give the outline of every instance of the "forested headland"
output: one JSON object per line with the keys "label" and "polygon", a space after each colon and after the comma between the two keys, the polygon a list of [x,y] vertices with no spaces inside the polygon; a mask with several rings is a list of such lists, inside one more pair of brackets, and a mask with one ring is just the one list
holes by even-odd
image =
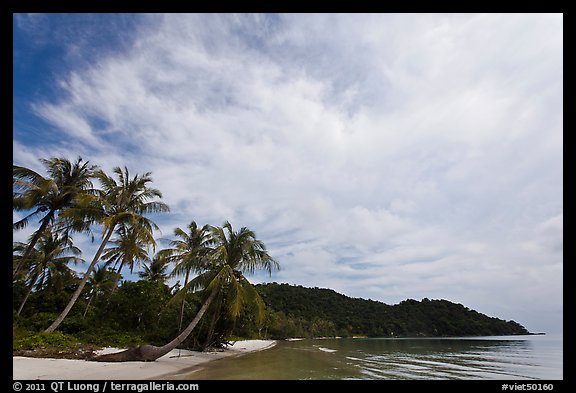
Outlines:
{"label": "forested headland", "polygon": [[394,305],[389,305],[378,301],[349,297],[330,289],[320,288],[310,288],[285,284],[261,284],[256,286],[270,309],[269,333],[272,337],[283,338],[289,337],[352,336],[385,337],[420,337],[511,335],[530,334],[525,328],[516,322],[490,317],[459,304],[444,300],[432,300],[425,298],[420,301],[409,299]]}
{"label": "forested headland", "polygon": [[[349,297],[328,289],[313,288],[284,284],[271,283],[255,285],[266,304],[264,321],[259,326],[253,313],[248,311],[235,321],[223,313],[206,315],[182,347],[201,350],[209,345],[216,346],[235,338],[261,338],[282,339],[294,337],[350,337],[355,336],[378,337],[424,337],[504,335],[530,334],[525,328],[516,322],[490,317],[447,300],[406,300],[393,306],[377,301]],[[181,304],[173,300],[175,289],[162,282],[145,278],[135,282],[124,281],[113,294],[109,287],[101,287],[91,301],[91,291],[80,301],[72,316],[64,321],[59,331],[47,336],[41,332],[65,304],[73,286],[56,291],[49,288],[31,294],[27,311],[17,317],[16,308],[25,291],[24,285],[14,285],[14,315],[15,349],[20,350],[53,345],[65,348],[86,344],[96,346],[135,346],[146,342],[160,345],[178,334]],[[186,298],[184,320],[192,319],[202,304],[202,293],[189,293]]]}

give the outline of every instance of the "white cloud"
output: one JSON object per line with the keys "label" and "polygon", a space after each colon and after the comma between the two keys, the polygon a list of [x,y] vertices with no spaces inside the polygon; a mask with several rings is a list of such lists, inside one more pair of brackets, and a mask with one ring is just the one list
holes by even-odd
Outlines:
{"label": "white cloud", "polygon": [[[173,212],[160,220],[165,238],[175,228],[193,221],[218,225],[226,220],[255,230],[284,267],[272,280],[332,288],[349,294],[393,302],[408,298],[439,297],[499,311],[504,294],[521,309],[540,295],[539,307],[560,303],[562,278],[562,18],[554,15],[490,15],[175,15],[147,16],[130,49],[101,57],[91,67],[60,75],[65,96],[57,102],[36,101],[36,113],[68,135],[67,149],[106,168],[125,164],[133,173],[153,171],[154,185],[162,191]],[[45,157],[50,148],[26,146],[15,139],[15,160],[29,162],[31,156]],[[509,285],[521,273],[534,296],[519,284]]]}

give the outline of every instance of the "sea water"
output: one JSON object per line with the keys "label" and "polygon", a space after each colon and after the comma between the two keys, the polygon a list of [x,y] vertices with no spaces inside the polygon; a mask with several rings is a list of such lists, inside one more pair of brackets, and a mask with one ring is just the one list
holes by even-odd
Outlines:
{"label": "sea water", "polygon": [[459,337],[449,338],[369,338],[315,339],[296,341],[281,341],[273,348],[236,357],[225,358],[199,366],[179,378],[192,380],[245,379],[265,380],[284,379],[314,379],[318,380],[335,379],[469,379],[543,379],[548,380],[563,379],[563,341],[561,335],[531,335],[521,336]]}

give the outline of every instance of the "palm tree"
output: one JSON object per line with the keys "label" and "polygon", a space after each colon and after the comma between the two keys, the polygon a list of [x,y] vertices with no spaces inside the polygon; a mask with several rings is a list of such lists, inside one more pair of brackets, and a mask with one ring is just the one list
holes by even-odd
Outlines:
{"label": "palm tree", "polygon": [[33,265],[32,258],[28,257],[25,261],[23,257],[28,247],[29,241],[28,243],[18,242],[13,242],[13,271],[15,271],[17,266],[18,268],[17,274],[13,277],[14,281],[21,280],[25,280],[28,278],[28,274]]}
{"label": "palm tree", "polygon": [[148,281],[153,282],[165,283],[168,279],[168,274],[165,272],[168,268],[168,261],[161,256],[157,254],[153,259],[149,266],[144,263],[143,266],[144,271],[139,273],[139,277],[143,279]]}
{"label": "palm tree", "polygon": [[136,175],[131,179],[127,168],[114,167],[113,172],[118,178],[118,183],[114,178],[107,175],[101,169],[95,173],[95,177],[101,184],[102,190],[95,190],[95,196],[88,195],[80,201],[76,207],[70,208],[63,212],[64,219],[69,219],[74,228],[85,227],[90,224],[97,223],[102,224],[102,241],[78,288],[61,314],[44,332],[52,332],[60,325],[79,297],[94,267],[99,260],[109,240],[117,227],[124,225],[132,227],[141,238],[152,238],[152,231],[159,228],[154,222],[143,216],[147,213],[166,212],[170,210],[166,203],[151,200],[162,197],[161,191],[147,186],[152,180],[149,172],[141,176]]}
{"label": "palm tree", "polygon": [[116,278],[111,292],[113,293],[117,288],[122,269],[127,264],[130,268],[130,272],[133,273],[134,266],[141,261],[150,261],[146,247],[150,242],[154,246],[155,242],[148,231],[139,231],[134,227],[129,227],[125,225],[121,225],[118,229],[118,239],[114,240],[115,247],[105,249],[101,259],[107,260],[106,265],[110,265],[113,261],[116,265],[119,261],[120,265],[116,272]]}
{"label": "palm tree", "polygon": [[36,216],[41,216],[40,226],[34,233],[19,263],[13,268],[13,280],[34,248],[42,234],[56,219],[60,212],[74,204],[75,200],[78,196],[88,192],[92,185],[91,179],[97,167],[86,162],[82,162],[82,158],[78,157],[74,164],[64,158],[40,159],[50,176],[44,177],[32,170],[21,166],[13,165],[13,210],[20,211],[33,211],[20,220],[13,224],[13,229],[21,229],[27,226],[30,219]]}
{"label": "palm tree", "polygon": [[114,286],[117,278],[117,274],[110,270],[106,266],[98,265],[94,270],[87,283],[90,288],[90,297],[88,303],[82,317],[85,317],[91,303],[96,296],[107,292],[111,293]]}
{"label": "palm tree", "polygon": [[[77,247],[73,246],[71,237],[67,236],[60,236],[49,231],[45,231],[37,242],[33,251],[29,253],[30,266],[28,290],[17,312],[19,316],[35,285],[42,287],[44,283],[55,281],[55,276],[69,274],[71,269],[67,266],[71,262],[76,263],[84,261],[76,256],[82,253]],[[25,249],[24,244],[20,243],[21,249]]]}
{"label": "palm tree", "polygon": [[[254,232],[243,227],[238,232],[234,232],[230,223],[226,222],[223,228],[211,227],[211,233],[215,243],[211,257],[208,261],[201,261],[195,270],[200,274],[189,282],[188,286],[197,289],[203,289],[208,295],[197,314],[187,327],[172,341],[161,347],[146,345],[117,353],[102,355],[96,358],[97,361],[154,361],[177,347],[188,337],[217,296],[220,291],[226,291],[228,301],[227,310],[232,317],[238,317],[245,306],[254,306],[258,312],[256,316],[262,319],[264,315],[264,303],[255,289],[244,276],[243,272],[252,273],[258,268],[262,268],[271,274],[272,270],[279,268],[279,264],[269,255],[263,242],[256,239]],[[184,286],[181,290],[189,290]]]}
{"label": "palm tree", "polygon": [[[197,222],[193,221],[188,225],[189,233],[187,233],[179,227],[174,230],[174,235],[180,238],[169,243],[173,248],[161,250],[160,254],[165,257],[168,262],[175,262],[176,266],[172,272],[172,276],[185,275],[184,288],[188,288],[189,275],[192,270],[196,270],[204,264],[208,263],[207,259],[211,250],[210,247],[211,240],[210,233],[210,227],[205,224],[202,228],[198,228]],[[178,293],[182,297],[182,301],[179,325],[178,329],[180,332],[183,319],[187,289]]]}

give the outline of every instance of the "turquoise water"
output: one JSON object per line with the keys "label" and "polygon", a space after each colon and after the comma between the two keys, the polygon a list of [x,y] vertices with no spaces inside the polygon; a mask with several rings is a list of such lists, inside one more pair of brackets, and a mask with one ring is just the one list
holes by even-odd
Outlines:
{"label": "turquoise water", "polygon": [[279,341],[274,348],[237,357],[226,358],[199,366],[182,377],[189,380],[250,379],[262,380],[287,379],[314,379],[318,380],[335,379],[532,379],[563,379],[563,346],[562,336],[499,336],[495,337],[437,338],[319,339],[296,341]]}

